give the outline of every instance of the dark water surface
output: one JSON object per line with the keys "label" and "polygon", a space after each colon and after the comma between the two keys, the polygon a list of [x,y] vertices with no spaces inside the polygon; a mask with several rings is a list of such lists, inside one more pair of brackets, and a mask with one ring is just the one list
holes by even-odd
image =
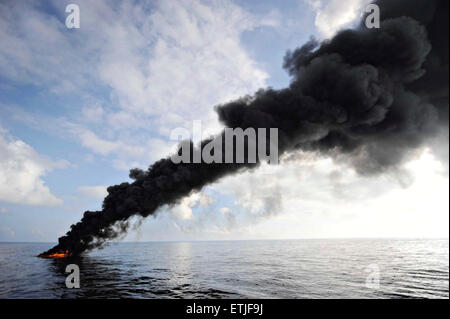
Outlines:
{"label": "dark water surface", "polygon": [[[49,243],[0,243],[0,298],[76,298],[80,297],[113,298],[127,297],[132,298],[449,298],[449,239],[438,240],[390,239],[326,239],[316,240],[250,241],[218,242],[163,242],[111,244],[103,250],[92,251],[85,256],[72,260],[54,260],[35,258],[37,254],[53,246]],[[67,289],[65,283],[65,267],[69,262],[80,266],[81,289]]]}

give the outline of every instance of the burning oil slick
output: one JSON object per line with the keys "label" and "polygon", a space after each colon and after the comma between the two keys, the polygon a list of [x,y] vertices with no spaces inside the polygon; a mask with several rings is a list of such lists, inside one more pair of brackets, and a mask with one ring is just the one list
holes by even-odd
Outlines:
{"label": "burning oil slick", "polygon": [[72,253],[69,252],[69,250],[64,250],[66,251],[56,251],[58,252],[48,254],[44,253],[38,255],[38,257],[42,258],[57,259],[67,258],[72,256]]}
{"label": "burning oil slick", "polygon": [[[381,10],[381,25],[379,29],[366,29],[362,23],[358,29],[341,31],[333,38],[322,43],[313,40],[285,56],[284,66],[293,78],[289,87],[281,90],[266,89],[258,91],[254,96],[241,99],[216,107],[220,121],[228,128],[278,128],[278,152],[280,156],[299,150],[316,152],[326,156],[343,158],[361,174],[374,174],[383,172],[401,165],[416,149],[425,145],[430,138],[448,130],[448,28],[448,1],[410,0],[379,0],[378,4]],[[128,219],[136,214],[145,217],[154,214],[161,206],[174,204],[180,199],[225,176],[258,166],[258,164],[226,164],[186,163],[174,164],[169,157],[158,161],[144,171],[135,168],[129,172],[133,182],[110,186],[101,211],[86,211],[81,221],[71,226],[66,235],[60,238],[57,245],[40,256],[64,258],[69,254],[76,256],[87,250],[101,246],[105,241],[116,238],[125,233],[128,227]],[[201,150],[209,141],[201,142]]]}

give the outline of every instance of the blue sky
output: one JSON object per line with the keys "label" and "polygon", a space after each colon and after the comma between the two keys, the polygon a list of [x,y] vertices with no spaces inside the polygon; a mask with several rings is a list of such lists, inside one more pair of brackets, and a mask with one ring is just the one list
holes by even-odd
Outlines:
{"label": "blue sky", "polygon": [[[256,91],[260,87],[282,88],[289,84],[289,77],[281,67],[285,51],[305,43],[311,35],[321,39],[329,37],[340,28],[352,25],[361,11],[364,0],[287,0],[280,3],[265,1],[17,1],[0,4],[0,182],[0,241],[54,241],[82,216],[84,210],[100,208],[106,186],[128,181],[128,170],[133,167],[145,168],[154,161],[169,154],[177,142],[170,140],[170,132],[177,127],[190,128],[193,120],[201,120],[207,134],[221,130],[212,106]],[[229,177],[182,201],[175,207],[166,207],[127,236],[126,240],[179,240],[338,237],[448,237],[448,170],[425,148],[405,169],[382,176],[364,178],[328,159],[308,158],[252,173]],[[65,25],[65,6],[74,2],[80,7],[81,29],[68,29]],[[425,203],[435,202],[432,212]]]}

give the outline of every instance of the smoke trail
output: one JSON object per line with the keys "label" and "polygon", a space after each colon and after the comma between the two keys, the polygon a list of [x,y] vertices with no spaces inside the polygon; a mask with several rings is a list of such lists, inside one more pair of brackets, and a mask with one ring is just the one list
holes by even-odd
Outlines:
{"label": "smoke trail", "polygon": [[[442,129],[448,130],[448,1],[410,0],[381,0],[377,2],[381,9],[381,29],[366,29],[362,23],[358,29],[342,31],[330,40],[320,43],[313,40],[285,56],[284,67],[292,77],[291,85],[285,89],[279,90],[267,89],[258,91],[254,96],[244,98],[216,107],[220,121],[228,128],[278,128],[279,139],[278,150],[280,155],[298,150],[315,151],[327,156],[344,156],[362,174],[379,173],[401,164],[414,151]],[[68,233],[59,239],[59,244],[46,253],[68,249],[75,255],[95,247],[126,232],[128,219],[136,214],[145,217],[153,214],[161,206],[175,203],[180,199],[229,174],[258,166],[250,163],[238,164],[174,164],[168,157],[151,165],[147,171],[132,169],[129,176],[135,181],[109,187],[102,211],[87,211],[80,222],[73,225]],[[205,140],[199,147],[200,151],[210,140]]]}

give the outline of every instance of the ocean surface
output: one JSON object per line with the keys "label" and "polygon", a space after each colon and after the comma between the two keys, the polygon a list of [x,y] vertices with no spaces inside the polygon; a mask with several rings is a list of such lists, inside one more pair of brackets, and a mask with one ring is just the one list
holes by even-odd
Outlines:
{"label": "ocean surface", "polygon": [[[51,247],[52,243],[0,243],[0,298],[310,298],[449,298],[449,239],[438,240],[408,239],[326,239],[316,240],[249,241],[113,243],[101,250],[91,251],[85,256],[70,260],[55,260],[36,258],[37,254]],[[65,282],[66,278],[65,269],[68,263],[77,264],[80,269],[80,289],[67,289]]]}

